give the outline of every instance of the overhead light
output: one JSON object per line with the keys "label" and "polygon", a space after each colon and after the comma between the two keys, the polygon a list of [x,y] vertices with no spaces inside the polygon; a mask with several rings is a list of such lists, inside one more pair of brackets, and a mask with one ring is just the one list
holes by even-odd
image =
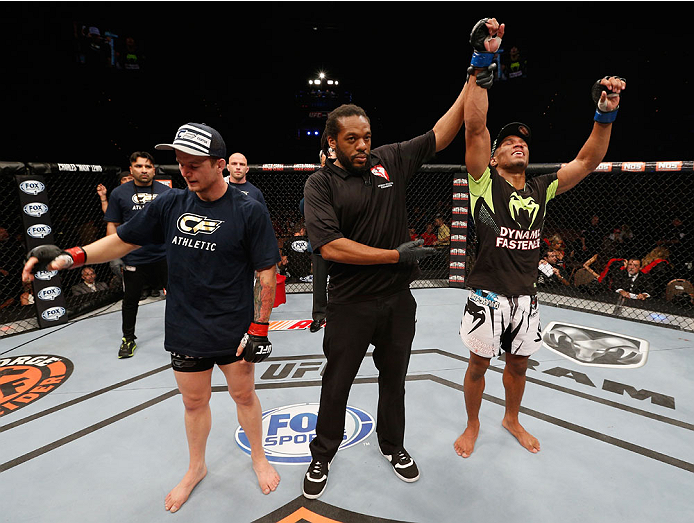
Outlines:
{"label": "overhead light", "polygon": [[320,74],[319,72],[319,76],[321,79],[325,78],[325,73],[321,72]]}
{"label": "overhead light", "polygon": [[329,85],[333,85],[334,81],[333,83],[333,80],[327,80],[327,84]]}
{"label": "overhead light", "polygon": [[313,80],[308,80],[309,85],[312,85],[313,84]]}

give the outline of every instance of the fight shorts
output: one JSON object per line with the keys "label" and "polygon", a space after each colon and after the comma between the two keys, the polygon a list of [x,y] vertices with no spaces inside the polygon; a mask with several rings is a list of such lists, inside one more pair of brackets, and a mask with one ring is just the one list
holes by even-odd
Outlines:
{"label": "fight shorts", "polygon": [[528,295],[512,296],[504,296],[484,290],[471,290],[461,319],[460,335],[463,342],[471,351],[481,357],[490,358],[500,355],[502,351],[521,356],[530,356],[541,348],[542,343],[541,330],[537,297]]}

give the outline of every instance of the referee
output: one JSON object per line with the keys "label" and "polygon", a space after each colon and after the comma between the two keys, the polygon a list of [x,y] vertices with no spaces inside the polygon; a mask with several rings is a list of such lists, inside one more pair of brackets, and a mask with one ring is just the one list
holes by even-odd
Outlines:
{"label": "referee", "polygon": [[377,432],[380,451],[402,481],[413,482],[420,478],[417,466],[404,447],[405,415],[404,401],[405,381],[415,327],[416,304],[408,285],[419,276],[418,260],[434,252],[433,248],[421,246],[422,240],[410,241],[407,225],[406,194],[407,184],[423,163],[450,144],[461,128],[463,117],[462,91],[454,104],[429,132],[407,141],[371,149],[371,132],[370,121],[363,109],[354,105],[342,105],[329,114],[324,133],[336,156],[308,178],[304,188],[306,226],[311,245],[330,263],[329,274],[330,278],[323,347],[327,362],[323,378],[315,438],[310,445],[312,460],[303,482],[303,495],[310,499],[318,498],[326,487],[330,463],[342,442],[347,402],[351,386],[370,344],[374,344],[373,359],[379,373],[379,397],[377,417]]}

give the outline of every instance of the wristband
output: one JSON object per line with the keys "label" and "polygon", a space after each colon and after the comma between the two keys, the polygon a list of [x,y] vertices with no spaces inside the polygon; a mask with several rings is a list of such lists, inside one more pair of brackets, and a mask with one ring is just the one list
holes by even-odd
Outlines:
{"label": "wristband", "polygon": [[269,328],[269,323],[263,322],[252,322],[248,330],[248,334],[258,336],[267,337]]}
{"label": "wristband", "polygon": [[618,108],[614,110],[606,113],[604,113],[596,109],[594,117],[594,121],[601,123],[611,123],[615,121],[618,110]]}
{"label": "wristband", "polygon": [[86,263],[87,255],[85,251],[80,247],[73,247],[64,251],[71,256],[73,260],[73,264],[71,268],[80,267]]}
{"label": "wristband", "polygon": [[494,53],[485,53],[474,51],[472,56],[471,63],[472,66],[481,68],[485,68],[492,64],[494,56]]}

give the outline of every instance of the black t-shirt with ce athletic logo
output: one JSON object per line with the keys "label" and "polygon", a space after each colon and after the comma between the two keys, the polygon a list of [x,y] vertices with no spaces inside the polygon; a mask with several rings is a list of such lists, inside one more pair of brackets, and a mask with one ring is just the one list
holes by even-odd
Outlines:
{"label": "black t-shirt with ce athletic logo", "polygon": [[[304,205],[307,233],[314,251],[335,239],[344,238],[376,248],[393,249],[410,240],[406,204],[406,192],[407,184],[423,163],[434,156],[436,140],[432,130],[408,141],[378,147],[371,151],[371,168],[365,176],[353,175],[336,166],[333,160],[328,160],[325,166],[309,176],[304,189],[305,201]],[[330,262],[329,300],[336,303],[347,303],[383,297],[407,289],[409,285],[420,273],[417,265],[390,264],[372,265],[356,265]]]}

